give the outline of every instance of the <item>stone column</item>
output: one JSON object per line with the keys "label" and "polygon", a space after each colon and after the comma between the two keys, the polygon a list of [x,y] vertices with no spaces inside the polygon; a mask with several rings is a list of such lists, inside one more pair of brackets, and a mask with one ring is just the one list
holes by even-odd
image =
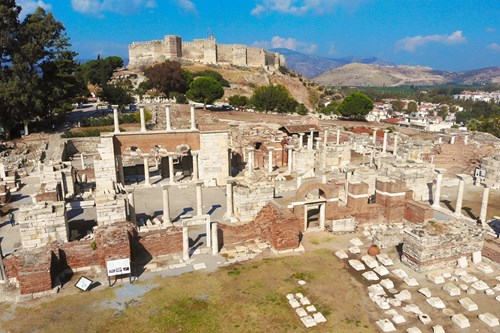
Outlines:
{"label": "stone column", "polygon": [[3,254],[1,246],[1,243],[0,245],[0,281],[4,281],[7,280],[7,279],[4,267],[3,260]]}
{"label": "stone column", "polygon": [[437,208],[441,207],[440,206],[440,199],[442,182],[443,176],[446,170],[444,169],[435,169],[436,174],[437,172],[436,187],[434,193],[434,195],[432,207]]}
{"label": "stone column", "polygon": [[396,133],[394,133],[394,140],[393,155],[396,156],[397,156],[397,152],[398,138],[398,134]]}
{"label": "stone column", "polygon": [[174,155],[172,154],[168,154],[169,172],[169,183],[171,184],[175,184],[175,178],[174,166],[173,159]]}
{"label": "stone column", "polygon": [[168,103],[165,107],[166,126],[166,131],[170,131],[172,130],[171,125],[171,120],[170,109],[171,107]]}
{"label": "stone column", "polygon": [[481,183],[481,184],[483,187],[483,191],[481,207],[479,219],[483,222],[483,225],[487,225],[485,223],[486,221],[487,215],[488,202],[489,196],[490,184],[486,183]]}
{"label": "stone column", "polygon": [[325,230],[325,226],[326,216],[325,217],[326,209],[326,203],[322,203],[321,205],[320,203],[319,216],[319,224],[320,230],[324,231]]}
{"label": "stone column", "polygon": [[308,149],[312,150],[313,149],[314,139],[314,128],[310,128],[310,132],[308,140]]}
{"label": "stone column", "polygon": [[171,222],[170,216],[169,197],[168,186],[166,185],[162,185],[163,205],[163,221],[169,223]]}
{"label": "stone column", "polygon": [[450,140],[450,144],[454,144],[455,142],[455,136],[452,136]]}
{"label": "stone column", "polygon": [[438,144],[442,144],[442,138],[441,135],[438,139]]}
{"label": "stone column", "polygon": [[383,144],[383,148],[382,152],[385,153],[386,153],[387,146],[387,142],[388,130],[384,130]]}
{"label": "stone column", "polygon": [[118,110],[117,108],[113,108],[113,112],[114,126],[114,133],[120,133],[119,124]]}
{"label": "stone column", "polygon": [[326,150],[327,148],[328,134],[328,130],[325,130],[324,132],[324,136],[323,149]]}
{"label": "stone column", "polygon": [[298,172],[296,179],[296,189],[298,190],[300,187],[302,183],[302,178],[303,174],[301,173],[299,174]]}
{"label": "stone column", "polygon": [[377,130],[379,129],[375,128],[374,127],[373,132],[372,140],[374,147],[376,144],[376,138]]}
{"label": "stone column", "polygon": [[199,151],[191,151],[192,156],[193,160],[193,169],[192,180],[198,180],[199,178],[199,174],[198,161]]}
{"label": "stone column", "polygon": [[86,169],[85,168],[84,154],[82,152],[80,155],[81,160],[82,170]]}
{"label": "stone column", "polygon": [[254,170],[254,148],[250,147],[248,148],[247,149],[247,166],[249,175],[252,175]]}
{"label": "stone column", "polygon": [[230,179],[227,180],[226,189],[227,209],[226,216],[227,214],[228,219],[232,219],[230,218],[232,217],[234,212],[233,197],[233,181]]}
{"label": "stone column", "polygon": [[269,154],[268,159],[268,172],[271,173],[273,172],[273,155],[274,147],[268,147]]}
{"label": "stone column", "polygon": [[134,190],[130,190],[127,194],[129,207],[129,218],[132,223],[136,224],[136,219],[135,200],[135,195]]}
{"label": "stone column", "polygon": [[337,131],[336,144],[339,145],[340,143],[340,137],[341,131],[340,126],[338,129],[337,127]]}
{"label": "stone column", "polygon": [[146,132],[147,131],[146,129],[145,116],[144,112],[144,108],[141,107],[140,110],[140,115],[141,127],[140,131],[142,132]]}
{"label": "stone column", "polygon": [[202,189],[203,181],[197,181],[196,184],[196,196],[197,210],[197,214],[198,216],[203,214],[203,202]]}
{"label": "stone column", "polygon": [[[2,163],[0,163],[0,179],[5,179],[6,177],[5,165]],[[41,163],[42,162],[38,161],[38,168],[39,174],[41,171]]]}
{"label": "stone column", "polygon": [[189,239],[188,228],[187,226],[183,226],[183,260],[185,261],[189,260]]}
{"label": "stone column", "polygon": [[326,184],[327,182],[327,174],[325,173],[323,173],[321,183]]}
{"label": "stone column", "polygon": [[376,148],[372,147],[370,155],[370,162],[369,166],[372,167],[374,163],[375,153],[374,155],[375,151],[375,149]]}
{"label": "stone column", "polygon": [[118,172],[118,182],[125,184],[125,179],[123,165],[123,159],[121,155],[116,155],[116,159]]}
{"label": "stone column", "polygon": [[303,138],[305,134],[303,133],[299,133],[300,138],[299,141],[299,148],[303,148]]}
{"label": "stone column", "polygon": [[212,255],[217,255],[219,251],[218,236],[218,231],[217,222],[213,222],[211,227],[212,243]]}
{"label": "stone column", "polygon": [[193,105],[192,105],[190,109],[191,126],[191,130],[196,130],[195,115],[195,109]]}
{"label": "stone column", "polygon": [[464,138],[464,145],[468,145],[468,135],[465,135]]}
{"label": "stone column", "polygon": [[291,175],[291,173],[293,169],[292,162],[293,164],[293,146],[289,146],[287,147],[288,151],[288,159],[287,163],[288,167],[288,171]]}
{"label": "stone column", "polygon": [[456,216],[460,216],[462,215],[461,212],[462,207],[463,197],[465,183],[464,176],[466,176],[462,174],[458,174],[457,176],[459,180],[458,190],[457,197],[456,205],[455,210],[455,214]]}
{"label": "stone column", "polygon": [[148,157],[150,157],[146,154],[143,155],[144,163],[144,173],[145,177],[144,184],[147,185],[151,185],[150,181],[149,166],[149,162]]}

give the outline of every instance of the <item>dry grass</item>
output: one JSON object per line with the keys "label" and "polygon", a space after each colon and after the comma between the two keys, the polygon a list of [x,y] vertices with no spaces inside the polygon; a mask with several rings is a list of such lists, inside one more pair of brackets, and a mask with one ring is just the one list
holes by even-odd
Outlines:
{"label": "dry grass", "polygon": [[[160,278],[140,283],[153,283],[159,286],[146,294],[138,301],[121,312],[102,308],[103,300],[110,297],[110,289],[61,298],[38,307],[27,307],[16,312],[16,319],[6,323],[6,329],[16,332],[157,332],[306,332],[300,321],[288,304],[285,296],[289,293],[301,292],[307,296],[313,304],[325,314],[328,322],[320,325],[308,332],[374,332],[369,315],[373,303],[367,303],[363,290],[348,273],[342,263],[327,250],[317,250],[302,255],[261,260],[222,269],[212,274],[190,273],[176,277]],[[302,287],[297,284],[297,279],[304,279],[309,283]],[[19,325],[23,318],[30,318]]]}

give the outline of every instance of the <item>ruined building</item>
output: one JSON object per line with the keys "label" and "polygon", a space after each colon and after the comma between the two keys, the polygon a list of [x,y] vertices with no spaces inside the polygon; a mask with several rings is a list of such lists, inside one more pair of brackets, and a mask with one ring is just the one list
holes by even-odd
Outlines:
{"label": "ruined building", "polygon": [[274,52],[267,51],[262,48],[250,47],[240,44],[217,44],[214,37],[203,39],[196,39],[191,42],[183,42],[180,36],[170,35],[166,35],[163,40],[156,40],[145,42],[133,42],[129,47],[129,67],[135,67],[149,65],[167,60],[183,60],[197,62],[205,64],[213,64],[230,65],[246,67],[261,67],[266,66],[274,68],[278,68],[286,65],[284,56]]}

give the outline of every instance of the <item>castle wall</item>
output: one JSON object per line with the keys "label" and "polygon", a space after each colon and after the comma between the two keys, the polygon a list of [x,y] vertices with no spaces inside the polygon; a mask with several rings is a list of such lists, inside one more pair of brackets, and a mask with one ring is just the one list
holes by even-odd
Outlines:
{"label": "castle wall", "polygon": [[167,35],[162,41],[158,40],[146,42],[135,42],[129,45],[129,66],[133,67],[145,65],[149,65],[167,60],[181,59],[208,64],[215,64],[219,63],[240,66],[256,67],[269,66],[277,68],[285,65],[285,57],[277,53],[269,52],[261,48],[248,47],[241,44],[216,44],[216,41],[213,37],[205,39],[196,39],[191,42],[183,42],[179,36]]}

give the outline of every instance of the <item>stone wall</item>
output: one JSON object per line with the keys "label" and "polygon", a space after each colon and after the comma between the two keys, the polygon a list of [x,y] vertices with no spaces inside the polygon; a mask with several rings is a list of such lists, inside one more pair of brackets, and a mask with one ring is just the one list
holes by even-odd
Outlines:
{"label": "stone wall", "polygon": [[481,161],[481,168],[485,170],[486,170],[486,180],[498,185],[499,183],[500,185],[500,155],[495,155],[497,156],[492,156],[483,158]]}
{"label": "stone wall", "polygon": [[112,194],[105,195],[100,195],[96,197],[96,213],[97,223],[99,226],[108,225],[121,221],[125,221],[127,217],[127,202],[125,199],[124,195],[119,195],[115,196],[113,192]]}
{"label": "stone wall", "polygon": [[215,179],[216,183],[215,185],[225,185],[227,181],[227,177],[229,176],[228,133],[227,131],[223,131],[219,132],[204,132],[200,134],[199,169],[199,178],[207,181],[206,186],[211,185],[211,181]]}
{"label": "stone wall", "polygon": [[266,66],[270,66],[276,68],[286,65],[285,57],[275,52],[269,52],[261,48],[250,47],[240,44],[217,44],[213,37],[205,39],[195,39],[191,42],[183,42],[179,36],[168,35],[162,41],[158,40],[146,42],[133,42],[129,47],[129,66],[134,67],[146,65],[150,65],[167,60],[184,60],[204,63],[207,64],[229,64],[237,66],[259,67]]}
{"label": "stone wall", "polygon": [[315,166],[315,150],[310,150],[305,148],[303,149],[297,150],[293,152],[293,170],[298,173],[304,173],[311,170],[314,170]]}
{"label": "stone wall", "polygon": [[254,220],[260,210],[272,200],[274,196],[274,189],[271,184],[264,184],[260,183],[256,184],[243,184],[239,183],[233,187],[234,215],[242,222],[248,222]]}
{"label": "stone wall", "polygon": [[139,242],[150,255],[154,257],[167,254],[180,253],[183,249],[182,228],[172,227],[165,230],[157,230],[145,232],[146,233],[141,232]]}
{"label": "stone wall", "polygon": [[66,212],[65,202],[54,202],[52,203],[40,203],[21,206],[17,218],[20,228],[22,247],[25,249],[31,249],[37,247],[41,247],[53,241],[67,242],[69,235]]}
{"label": "stone wall", "polygon": [[299,232],[303,229],[299,220],[288,208],[282,208],[271,202],[266,205],[257,215],[254,220],[248,223],[235,225],[217,224],[222,233],[223,245],[241,243],[248,240],[259,238],[270,242],[274,249],[279,251],[293,249],[297,248],[300,245],[299,240]]}
{"label": "stone wall", "polygon": [[410,161],[406,162],[398,161],[382,161],[382,163],[379,171],[379,175],[388,177],[393,179],[405,181],[408,189],[413,191],[413,199],[419,201],[427,201],[432,199],[429,188],[432,184],[435,178],[434,167],[432,164],[425,162],[420,162]]}
{"label": "stone wall", "polygon": [[104,193],[105,191],[114,192],[117,179],[117,175],[116,168],[114,151],[113,138],[112,136],[101,136],[101,141],[97,148],[99,156],[94,159],[94,166],[96,185],[96,193]]}
{"label": "stone wall", "polygon": [[434,210],[427,204],[426,204],[412,200],[407,200],[404,213],[404,219],[410,222],[415,223],[422,223],[429,220],[433,218],[434,214]]}
{"label": "stone wall", "polygon": [[376,182],[376,203],[382,206],[384,210],[384,215],[388,222],[392,223],[402,221],[406,205],[406,196],[407,188],[404,181],[384,179],[378,179]]}
{"label": "stone wall", "polygon": [[470,225],[457,221],[431,221],[421,225],[417,225],[407,228],[403,232],[403,251],[402,262],[416,271],[421,272],[450,267],[455,267],[458,258],[465,256],[470,257],[474,251],[481,251],[483,244],[483,237],[485,232],[482,228],[475,225]]}

